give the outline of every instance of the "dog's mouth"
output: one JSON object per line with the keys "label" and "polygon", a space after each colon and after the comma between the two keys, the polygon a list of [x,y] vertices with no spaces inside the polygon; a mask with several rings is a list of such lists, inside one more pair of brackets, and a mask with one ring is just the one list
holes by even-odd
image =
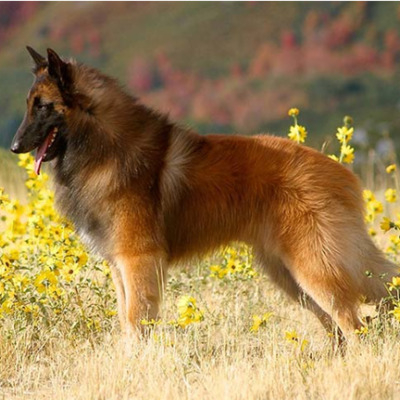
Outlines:
{"label": "dog's mouth", "polygon": [[47,136],[42,144],[37,148],[34,165],[34,169],[37,175],[41,174],[40,173],[41,166],[43,161],[47,161],[51,158],[49,152],[49,151],[52,147],[57,137],[58,129],[57,127],[53,127],[50,132]]}

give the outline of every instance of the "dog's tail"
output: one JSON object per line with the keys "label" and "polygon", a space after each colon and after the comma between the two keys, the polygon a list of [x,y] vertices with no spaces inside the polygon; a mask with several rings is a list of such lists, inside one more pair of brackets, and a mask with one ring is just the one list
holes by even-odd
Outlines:
{"label": "dog's tail", "polygon": [[368,237],[365,242],[367,246],[367,251],[363,254],[362,259],[363,259],[365,268],[364,273],[365,275],[363,279],[362,292],[365,297],[367,303],[374,303],[376,304],[380,302],[385,298],[389,296],[389,290],[388,283],[391,282],[392,278],[400,274],[399,266],[386,258],[382,251],[377,248],[369,236]]}

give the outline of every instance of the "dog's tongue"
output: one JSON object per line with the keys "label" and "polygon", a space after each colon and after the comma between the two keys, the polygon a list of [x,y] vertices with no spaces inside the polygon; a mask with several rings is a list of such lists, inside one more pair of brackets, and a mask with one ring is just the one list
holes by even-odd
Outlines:
{"label": "dog's tongue", "polygon": [[35,159],[34,165],[34,169],[37,175],[41,174],[40,173],[41,166],[44,157],[48,148],[51,143],[52,135],[53,137],[53,132],[51,132],[46,138],[42,145],[37,149]]}

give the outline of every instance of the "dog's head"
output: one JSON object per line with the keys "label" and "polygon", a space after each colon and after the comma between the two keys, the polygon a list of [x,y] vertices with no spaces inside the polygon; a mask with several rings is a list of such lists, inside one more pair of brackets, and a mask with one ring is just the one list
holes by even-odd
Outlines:
{"label": "dog's head", "polygon": [[51,49],[47,49],[47,59],[28,46],[27,48],[35,63],[34,70],[35,80],[28,94],[27,101],[27,109],[23,120],[11,144],[11,150],[15,153],[25,153],[36,149],[35,166],[35,171],[39,174],[42,162],[50,161],[58,155],[66,144],[66,132],[67,128],[66,117],[71,106],[71,64],[65,62]]}

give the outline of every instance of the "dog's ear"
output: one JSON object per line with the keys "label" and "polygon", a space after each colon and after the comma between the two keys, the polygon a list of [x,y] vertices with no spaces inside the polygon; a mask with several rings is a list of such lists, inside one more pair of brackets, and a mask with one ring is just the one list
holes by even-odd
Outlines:
{"label": "dog's ear", "polygon": [[63,61],[53,49],[47,49],[48,61],[48,72],[50,76],[54,78],[57,82],[60,89],[65,92],[69,91],[71,83],[71,77],[70,68],[69,64]]}
{"label": "dog's ear", "polygon": [[47,65],[47,60],[32,48],[30,46],[26,46],[26,47],[28,51],[35,63],[36,67],[42,67],[46,65]]}

